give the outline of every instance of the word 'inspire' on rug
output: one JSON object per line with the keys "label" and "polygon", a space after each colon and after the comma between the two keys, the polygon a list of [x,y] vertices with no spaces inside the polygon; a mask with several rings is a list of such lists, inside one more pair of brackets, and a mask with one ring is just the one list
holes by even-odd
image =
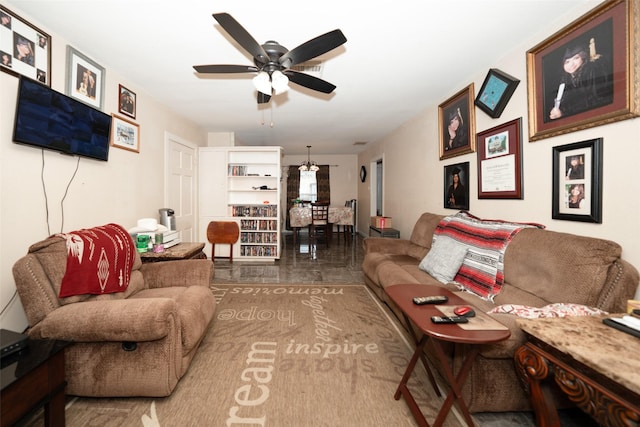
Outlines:
{"label": "word 'inspire' on rug", "polygon": [[[363,284],[336,285],[212,285],[212,291],[219,303],[213,324],[203,341],[189,369],[171,396],[166,398],[100,399],[79,398],[67,411],[67,425],[83,425],[100,420],[101,425],[173,426],[177,425],[202,426],[416,426],[404,400],[395,401],[393,396],[414,349],[397,322]],[[415,371],[408,385],[427,419],[433,419],[441,403],[432,390],[422,366]],[[445,425],[459,425],[454,417],[449,416]]]}

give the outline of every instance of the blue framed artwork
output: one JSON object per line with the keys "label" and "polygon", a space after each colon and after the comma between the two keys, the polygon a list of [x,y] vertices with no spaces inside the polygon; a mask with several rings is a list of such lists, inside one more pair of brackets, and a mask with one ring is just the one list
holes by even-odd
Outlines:
{"label": "blue framed artwork", "polygon": [[518,85],[521,81],[498,69],[490,69],[475,100],[475,105],[492,118],[499,118],[503,111]]}

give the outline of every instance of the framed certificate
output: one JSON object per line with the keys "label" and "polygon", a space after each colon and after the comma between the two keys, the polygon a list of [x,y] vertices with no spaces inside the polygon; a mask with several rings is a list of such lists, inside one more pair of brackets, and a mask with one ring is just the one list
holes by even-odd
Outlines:
{"label": "framed certificate", "polygon": [[520,81],[517,79],[497,69],[490,69],[475,100],[475,105],[487,114],[493,118],[499,118],[507,104],[514,92]]}

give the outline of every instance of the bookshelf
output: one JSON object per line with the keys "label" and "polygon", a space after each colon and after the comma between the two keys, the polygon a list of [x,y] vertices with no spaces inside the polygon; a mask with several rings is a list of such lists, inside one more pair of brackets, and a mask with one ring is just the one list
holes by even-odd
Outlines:
{"label": "bookshelf", "polygon": [[[239,242],[234,247],[233,259],[238,260],[279,260],[281,247],[281,208],[280,204],[281,196],[280,180],[282,151],[282,147],[207,147],[200,149],[200,233],[206,242],[206,227],[210,221],[236,221],[240,228]],[[228,257],[229,248],[216,246],[216,256]],[[211,255],[211,247],[204,248],[207,254]]]}

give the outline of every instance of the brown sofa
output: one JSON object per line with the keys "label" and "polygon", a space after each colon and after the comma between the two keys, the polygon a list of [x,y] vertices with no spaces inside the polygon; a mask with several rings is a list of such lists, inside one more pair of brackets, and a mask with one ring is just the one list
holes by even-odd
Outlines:
{"label": "brown sofa", "polygon": [[[362,267],[367,285],[402,319],[399,311],[385,294],[384,289],[390,285],[419,283],[442,286],[454,291],[477,309],[486,312],[501,304],[518,304],[540,308],[553,303],[570,303],[584,305],[610,312],[625,312],[627,300],[633,297],[640,280],[638,270],[621,258],[621,246],[611,241],[533,228],[523,229],[513,237],[504,254],[504,286],[493,302],[463,291],[453,284],[442,284],[418,267],[420,262],[430,250],[435,228],[444,216],[424,212],[418,220],[409,239],[369,238],[364,240],[365,255]],[[530,409],[529,400],[516,374],[513,358],[514,352],[525,340],[524,334],[516,325],[516,316],[509,314],[491,314],[492,317],[510,328],[511,336],[508,340],[497,344],[483,346],[463,389],[463,396],[472,412],[489,412],[520,411]],[[448,351],[457,374],[465,351],[465,345],[449,345]],[[428,347],[427,356],[434,361]]]}
{"label": "brown sofa", "polygon": [[13,271],[17,289],[29,323],[28,333],[31,338],[64,340],[72,342],[65,350],[65,365],[68,394],[83,396],[168,396],[188,368],[213,318],[216,305],[210,286],[213,275],[213,263],[206,260],[174,261],[142,264],[139,253],[135,252],[130,282],[126,291],[99,295],[81,295],[64,298],[58,297],[62,280],[66,270],[67,250],[65,240],[59,237],[51,237],[31,246],[26,255],[15,263]]}

